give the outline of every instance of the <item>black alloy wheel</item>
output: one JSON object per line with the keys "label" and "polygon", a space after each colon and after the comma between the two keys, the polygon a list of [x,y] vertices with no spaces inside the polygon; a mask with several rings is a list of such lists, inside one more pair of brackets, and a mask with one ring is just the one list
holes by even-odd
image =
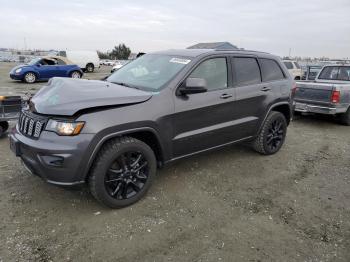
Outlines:
{"label": "black alloy wheel", "polygon": [[156,175],[157,165],[156,157],[154,151],[144,142],[132,137],[119,137],[109,141],[102,147],[95,160],[88,178],[88,183],[92,194],[98,201],[107,206],[113,208],[121,208],[133,204],[138,201],[146,194],[152,183]]}
{"label": "black alloy wheel", "polygon": [[279,151],[283,144],[284,143],[287,131],[287,121],[285,116],[281,112],[274,111],[270,112],[262,126],[257,136],[253,142],[253,148],[258,152],[264,155],[270,155],[275,153]]}
{"label": "black alloy wheel", "polygon": [[106,173],[105,180],[105,184],[106,190],[110,196],[116,199],[121,200],[129,199],[134,196],[141,191],[145,184],[148,178],[149,170],[148,163],[144,156],[141,152],[128,151],[128,152],[122,154],[113,162],[109,168]]}
{"label": "black alloy wheel", "polygon": [[268,148],[269,146],[270,151],[274,151],[278,148],[279,148],[284,138],[284,129],[283,122],[279,117],[272,122],[268,130],[268,132],[266,136],[266,144]]}

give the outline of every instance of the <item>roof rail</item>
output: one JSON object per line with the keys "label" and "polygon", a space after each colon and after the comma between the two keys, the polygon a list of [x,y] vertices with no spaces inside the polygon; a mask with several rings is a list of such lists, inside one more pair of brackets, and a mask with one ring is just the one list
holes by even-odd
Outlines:
{"label": "roof rail", "polygon": [[213,49],[216,51],[232,51],[245,52],[249,52],[260,53],[269,54],[268,52],[258,51],[253,50],[239,49]]}

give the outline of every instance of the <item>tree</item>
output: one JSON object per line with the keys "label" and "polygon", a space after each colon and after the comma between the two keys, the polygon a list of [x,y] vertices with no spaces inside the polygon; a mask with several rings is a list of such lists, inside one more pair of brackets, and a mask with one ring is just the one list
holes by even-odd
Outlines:
{"label": "tree", "polygon": [[100,59],[110,59],[110,54],[107,52],[97,51],[97,53]]}
{"label": "tree", "polygon": [[129,47],[128,47],[123,43],[124,44],[119,44],[119,45],[114,47],[114,48],[110,54],[111,57],[117,59],[123,60],[127,60],[129,58],[131,51]]}

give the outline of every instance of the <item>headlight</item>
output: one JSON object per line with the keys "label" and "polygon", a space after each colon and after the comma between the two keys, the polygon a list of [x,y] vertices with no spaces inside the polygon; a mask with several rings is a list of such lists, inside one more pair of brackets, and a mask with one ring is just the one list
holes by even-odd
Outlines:
{"label": "headlight", "polygon": [[15,70],[15,73],[20,73],[22,70],[22,68],[19,68]]}
{"label": "headlight", "polygon": [[51,131],[57,133],[58,135],[65,136],[71,136],[78,135],[81,131],[84,125],[84,122],[66,122],[53,120],[49,120],[48,125],[47,123],[46,129],[47,131]]}

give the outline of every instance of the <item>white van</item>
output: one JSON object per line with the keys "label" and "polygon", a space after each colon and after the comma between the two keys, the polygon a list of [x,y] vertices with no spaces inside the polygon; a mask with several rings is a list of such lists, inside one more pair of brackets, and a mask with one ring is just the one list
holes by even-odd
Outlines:
{"label": "white van", "polygon": [[95,69],[100,67],[100,60],[96,51],[59,51],[59,55],[62,56],[66,57],[71,61],[77,65],[85,72],[93,72]]}

